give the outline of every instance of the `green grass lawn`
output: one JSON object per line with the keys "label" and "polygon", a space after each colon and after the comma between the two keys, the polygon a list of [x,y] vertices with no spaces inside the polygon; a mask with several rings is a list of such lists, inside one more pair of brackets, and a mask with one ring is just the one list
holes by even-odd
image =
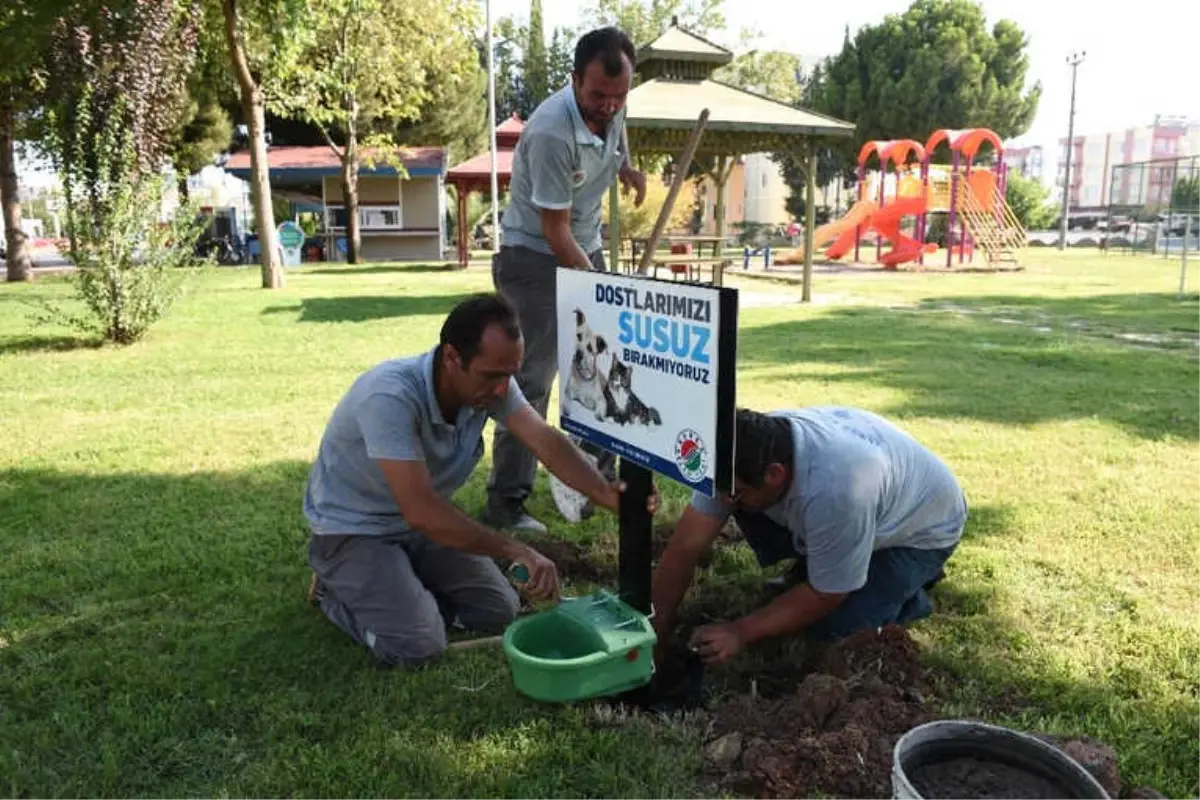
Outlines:
{"label": "green grass lawn", "polygon": [[[60,279],[0,288],[0,399],[7,441],[0,459],[0,791],[11,795],[666,796],[700,793],[697,723],[603,716],[593,709],[540,706],[514,693],[500,651],[463,651],[418,672],[382,670],[304,602],[306,535],[300,505],[307,468],[332,407],[357,373],[381,360],[430,347],[444,313],[466,292],[488,288],[489,273],[386,266],[367,270],[320,266],[293,272],[284,291],[260,291],[256,270],[225,270],[196,277],[180,306],[143,343],[124,349],[79,347],[68,331],[30,329],[22,300],[66,295]],[[1198,699],[1198,440],[1197,296],[1175,299],[1179,264],[1158,259],[1030,251],[1037,262],[1022,273],[818,275],[814,305],[747,308],[741,322],[738,401],[756,408],[825,403],[857,404],[891,416],[946,458],[964,482],[973,512],[964,541],[935,597],[940,613],[915,630],[933,663],[949,674],[950,712],[1041,731],[1093,735],[1116,746],[1125,778],[1180,797],[1198,794]],[[744,546],[720,555],[695,595],[757,582]],[[611,556],[616,521],[605,517],[555,531]],[[485,464],[459,499],[472,512],[482,507]],[[738,278],[748,292],[780,292],[770,278]],[[668,517],[685,502],[680,487],[667,484]],[[724,676],[733,689],[749,675],[735,665]],[[532,506],[551,517],[547,491]]]}

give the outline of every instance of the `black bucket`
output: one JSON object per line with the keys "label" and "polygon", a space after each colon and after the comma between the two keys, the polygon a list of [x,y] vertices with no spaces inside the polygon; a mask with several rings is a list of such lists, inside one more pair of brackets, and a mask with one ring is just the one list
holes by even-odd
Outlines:
{"label": "black bucket", "polygon": [[[1060,750],[1032,736],[1005,728],[969,721],[948,720],[928,723],[912,729],[899,739],[894,749],[892,775],[893,797],[908,800],[930,800],[953,797],[1036,797],[1108,800],[1110,796],[1089,772]],[[989,782],[997,789],[997,793],[986,794]],[[1025,793],[1018,787],[1018,779],[1024,783]]]}

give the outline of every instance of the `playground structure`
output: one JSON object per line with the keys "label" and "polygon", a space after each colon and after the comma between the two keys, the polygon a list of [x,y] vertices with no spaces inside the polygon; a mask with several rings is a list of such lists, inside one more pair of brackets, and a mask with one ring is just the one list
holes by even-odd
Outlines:
{"label": "playground structure", "polygon": [[[911,139],[867,142],[858,154],[858,197],[845,216],[814,231],[814,248],[831,243],[824,254],[835,261],[854,249],[854,259],[859,262],[863,236],[875,231],[876,260],[890,270],[908,262],[925,263],[926,256],[936,253],[940,245],[926,241],[931,213],[946,213],[945,239],[946,267],[953,268],[956,251],[959,265],[973,259],[976,249],[982,252],[989,269],[1020,269],[1020,253],[1027,241],[1026,232],[1005,200],[1008,173],[1002,158],[1002,142],[994,132],[983,128],[961,130],[937,129],[924,145]],[[973,164],[984,142],[992,146],[994,157],[990,170]],[[931,163],[938,147],[945,144],[951,151],[950,167]],[[915,216],[912,237],[900,230],[903,219]],[[866,170],[873,154],[879,162],[879,171],[869,178]],[[885,239],[893,245],[888,252],[882,252]],[[913,173],[919,164],[919,176]]]}

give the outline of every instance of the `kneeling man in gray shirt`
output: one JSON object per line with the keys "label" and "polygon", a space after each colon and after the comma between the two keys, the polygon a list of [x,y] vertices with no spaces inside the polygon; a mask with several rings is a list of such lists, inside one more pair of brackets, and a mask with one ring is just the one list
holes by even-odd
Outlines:
{"label": "kneeling man in gray shirt", "polygon": [[[554,564],[531,547],[477,523],[450,503],[454,493],[466,483],[484,452],[482,432],[489,419],[502,422],[553,474],[600,505],[617,512],[621,485],[607,481],[570,441],[548,424],[525,400],[513,377],[522,363],[524,346],[515,310],[499,295],[485,295],[462,302],[446,317],[437,347],[421,355],[387,361],[360,375],[333,411],[309,477],[303,507],[311,528],[309,559],[314,573],[310,597],[333,623],[386,664],[416,664],[439,656],[447,648],[447,625],[498,632],[516,617],[520,599],[493,559],[523,564],[530,576],[525,588],[533,599],[558,597],[559,578]],[[656,513],[659,497],[654,491],[648,505]]]}
{"label": "kneeling man in gray shirt", "polygon": [[763,567],[795,558],[787,590],[765,607],[732,622],[696,628],[689,643],[707,663],[720,663],[738,654],[745,645],[764,638],[800,631],[822,642],[890,624],[906,624],[928,616],[933,609],[925,590],[943,576],[943,565],[959,544],[967,516],[966,499],[954,474],[942,460],[901,429],[870,411],[841,407],[814,407],[763,414],[739,409],[736,419],[735,492],[713,499],[696,493],[676,526],[654,576],[653,600],[660,643],[670,630],[679,603],[691,581],[697,560],[732,514]]}

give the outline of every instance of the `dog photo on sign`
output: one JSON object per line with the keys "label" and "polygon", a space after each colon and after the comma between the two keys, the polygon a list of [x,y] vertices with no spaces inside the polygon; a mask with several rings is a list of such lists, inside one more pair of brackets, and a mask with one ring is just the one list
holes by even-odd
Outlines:
{"label": "dog photo on sign", "polygon": [[575,309],[575,338],[569,373],[564,390],[568,400],[594,415],[598,422],[610,421],[620,424],[662,425],[660,413],[640,400],[633,390],[632,381],[633,366],[622,363],[608,345],[607,340],[593,330],[581,310]]}

